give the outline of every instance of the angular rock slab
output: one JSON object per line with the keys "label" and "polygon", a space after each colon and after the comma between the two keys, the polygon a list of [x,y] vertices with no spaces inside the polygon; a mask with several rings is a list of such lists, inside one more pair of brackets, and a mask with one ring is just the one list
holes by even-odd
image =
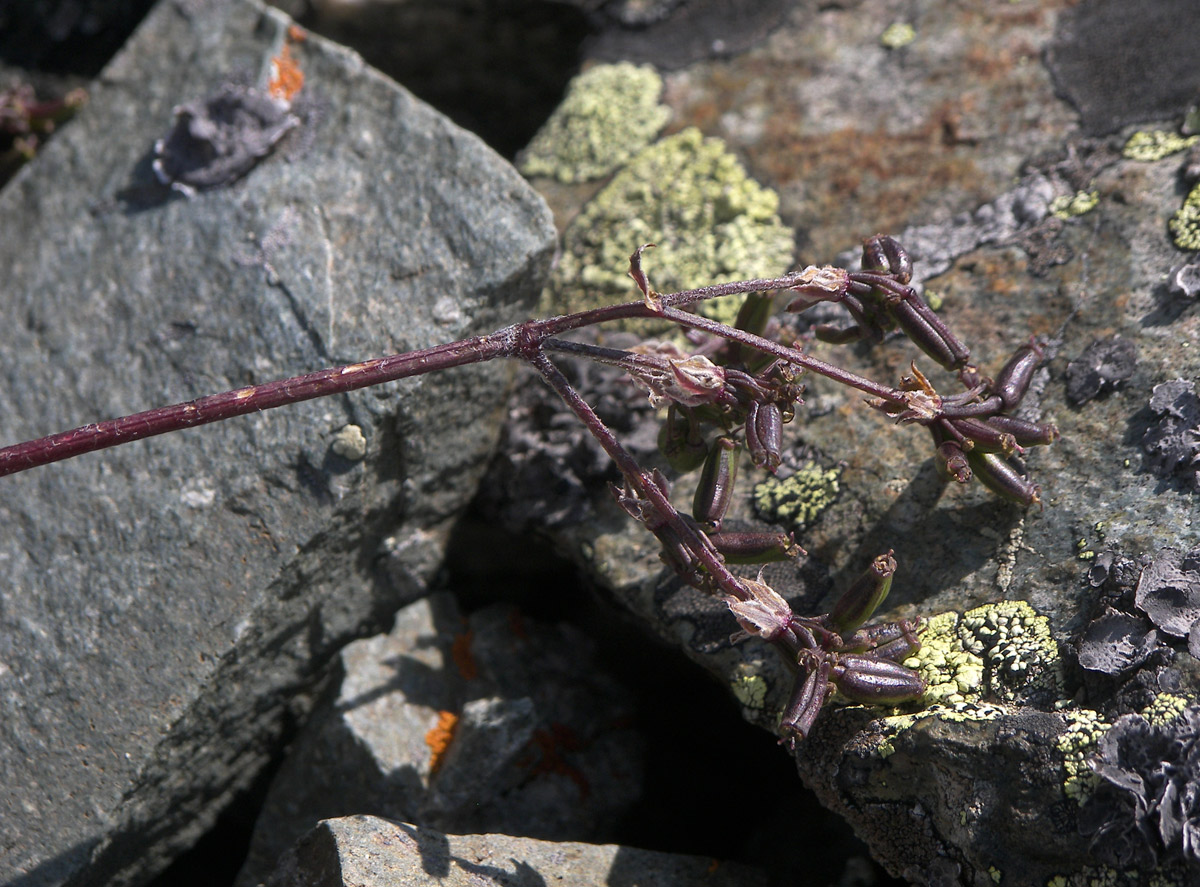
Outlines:
{"label": "angular rock slab", "polygon": [[641,885],[645,887],[682,887],[687,884],[711,887],[755,887],[768,883],[765,875],[751,868],[712,859],[619,846],[551,842],[500,835],[446,835],[431,829],[369,816],[354,816],[323,821],[282,858],[267,887],[379,887],[402,884],[412,887],[528,887],[556,883],[588,887],[607,885]]}
{"label": "angular rock slab", "polygon": [[[493,441],[508,374],[493,366],[407,382],[163,437],[3,479],[0,501],[0,883],[130,884],[145,880],[191,842],[266,760],[285,721],[307,707],[305,694],[335,651],[352,638],[375,632],[437,565],[448,521],[470,496]],[[486,332],[527,314],[553,255],[554,232],[543,202],[489,149],[344,50],[312,36],[289,47],[306,80],[294,109],[302,123],[239,180],[188,199],[157,184],[150,168],[154,143],[170,129],[174,106],[216,94],[225,83],[262,84],[287,38],[288,19],[253,2],[160,5],[94,85],[89,106],[0,196],[0,355],[0,438],[8,443],[208,393]],[[346,425],[357,425],[366,441],[364,459],[334,441]]]}
{"label": "angular rock slab", "polygon": [[238,884],[250,887],[267,879],[282,853],[321,821],[350,813],[382,816],[454,833],[491,832],[551,839],[604,840],[641,795],[644,775],[642,738],[632,730],[627,691],[606,674],[587,637],[568,625],[548,625],[528,620],[513,606],[493,605],[464,617],[451,594],[435,594],[402,608],[390,633],[351,643],[338,656],[343,673],[337,695],[321,706],[292,745],[268,792]]}

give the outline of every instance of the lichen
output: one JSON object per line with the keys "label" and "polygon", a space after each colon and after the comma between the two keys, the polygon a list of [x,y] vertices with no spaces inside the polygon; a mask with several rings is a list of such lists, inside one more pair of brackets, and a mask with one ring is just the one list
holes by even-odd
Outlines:
{"label": "lichen", "polygon": [[[552,310],[574,311],[598,304],[629,300],[638,294],[627,275],[630,255],[639,244],[654,243],[658,246],[645,270],[653,287],[660,292],[684,290],[726,280],[782,273],[791,263],[794,248],[793,233],[778,218],[778,195],[755,182],[720,140],[704,138],[698,130],[690,128],[653,144],[638,154],[585,206],[563,235],[563,252],[552,289]],[[710,316],[714,310],[731,320],[739,307],[737,299],[702,303],[699,309]]]}
{"label": "lichen", "polygon": [[880,36],[880,44],[890,50],[898,49],[913,42],[916,36],[915,28],[910,24],[902,22],[896,22],[887,27]]}
{"label": "lichen", "polygon": [[1052,695],[1061,682],[1061,664],[1056,643],[1050,635],[1048,621],[1023,601],[1002,601],[973,609],[963,614],[944,613],[929,620],[921,636],[922,647],[904,663],[918,670],[928,686],[926,701],[953,704],[974,702],[986,695],[1009,703],[1034,691],[1047,691]]}
{"label": "lichen", "polygon": [[764,708],[767,690],[767,681],[760,675],[752,673],[741,673],[734,677],[731,683],[731,689],[735,697],[746,708],[757,710]]}
{"label": "lichen", "polygon": [[1198,136],[1184,136],[1168,130],[1145,130],[1134,132],[1130,137],[1122,150],[1124,158],[1145,162],[1153,162],[1187,149],[1200,140]]}
{"label": "lichen", "polygon": [[1200,250],[1200,184],[1196,184],[1191,190],[1185,199],[1183,206],[1176,212],[1168,222],[1168,228],[1174,243],[1178,248],[1185,250]]}
{"label": "lichen", "polygon": [[1187,708],[1191,701],[1187,698],[1176,694],[1166,693],[1160,693],[1155,698],[1142,712],[1143,716],[1151,726],[1163,726],[1175,721]]}
{"label": "lichen", "polygon": [[1087,759],[1094,751],[1100,738],[1111,726],[1100,714],[1086,708],[1063,713],[1067,722],[1066,729],[1057,739],[1056,747],[1063,756],[1063,768],[1067,775],[1063,783],[1063,791],[1067,798],[1081,805],[1092,796],[1100,778],[1088,767]]}
{"label": "lichen", "polygon": [[520,159],[520,171],[527,176],[547,176],[569,183],[598,179],[612,173],[649,144],[670,118],[671,111],[659,102],[663,84],[660,75],[650,66],[625,63],[598,65],[575,77],[569,84],[563,101],[533,138]]}
{"label": "lichen", "polygon": [[1064,220],[1085,214],[1095,208],[1099,202],[1099,194],[1096,190],[1089,191],[1081,190],[1071,195],[1061,195],[1053,199],[1049,206],[1051,214],[1060,219]]}
{"label": "lichen", "polygon": [[810,524],[833,503],[839,491],[840,468],[825,469],[813,462],[808,462],[791,476],[784,478],[771,477],[755,486],[753,495],[755,507],[760,516],[771,522],[802,528]]}
{"label": "lichen", "polygon": [[350,461],[358,461],[365,457],[367,446],[367,442],[359,425],[348,424],[336,433],[330,447],[334,453]]}

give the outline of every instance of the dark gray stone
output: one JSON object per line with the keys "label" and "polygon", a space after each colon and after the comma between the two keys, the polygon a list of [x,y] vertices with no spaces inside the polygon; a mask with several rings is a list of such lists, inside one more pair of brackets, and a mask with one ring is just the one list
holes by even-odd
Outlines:
{"label": "dark gray stone", "polygon": [[321,822],[286,854],[268,882],[269,887],[382,887],[393,885],[416,887],[534,887],[558,883],[584,887],[687,887],[698,883],[715,887],[759,887],[768,881],[760,871],[744,866],[703,857],[666,853],[609,844],[557,843],[504,835],[448,835],[428,828],[367,816],[354,816]]}
{"label": "dark gray stone", "polygon": [[449,832],[497,832],[548,839],[604,840],[642,792],[642,739],[625,725],[631,717],[626,693],[597,665],[588,640],[571,627],[536,624],[508,605],[488,607],[464,619],[451,595],[437,594],[402,609],[391,633],[351,644],[339,656],[344,675],[335,698],[322,707],[291,748],[268,793],[238,884],[250,887],[266,879],[282,852],[322,819],[359,813],[410,821]]}
{"label": "dark gray stone", "polygon": [[[194,840],[269,757],[285,721],[304,712],[325,664],[346,641],[381,629],[402,599],[421,590],[440,557],[448,523],[469,497],[493,443],[508,374],[497,366],[409,381],[164,437],[4,479],[0,492],[0,847],[0,882],[18,884],[128,884],[143,881]],[[90,105],[0,195],[1,325],[0,439],[11,442],[207,393],[490,331],[529,312],[555,248],[550,216],[541,200],[491,151],[349,53],[313,36],[291,49],[306,78],[301,125],[238,181],[188,200],[158,184],[150,168],[153,146],[171,128],[173,107],[209,96],[236,80],[261,84],[290,22],[248,0],[225,3],[161,4],[93,86]],[[349,424],[365,437],[364,459],[357,456]]]}

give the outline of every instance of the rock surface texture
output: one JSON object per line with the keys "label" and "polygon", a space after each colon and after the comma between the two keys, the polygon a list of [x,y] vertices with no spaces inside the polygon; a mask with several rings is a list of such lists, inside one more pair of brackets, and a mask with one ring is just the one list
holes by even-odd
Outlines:
{"label": "rock surface texture", "polygon": [[761,874],[744,867],[715,860],[617,846],[548,842],[504,835],[445,835],[435,830],[368,816],[355,816],[321,822],[281,859],[279,868],[268,883],[268,887],[346,887],[353,885],[403,884],[409,887],[526,887],[560,883],[589,887],[670,887],[674,885],[701,885],[710,887],[758,887],[767,883]]}
{"label": "rock surface texture", "polygon": [[[544,203],[498,155],[343,49],[289,29],[288,19],[249,0],[224,3],[161,3],[91,88],[91,105],[0,194],[1,325],[0,439],[11,442],[212,392],[490,331],[530,313],[554,253],[554,232]],[[169,436],[3,479],[0,509],[0,884],[142,884],[196,838],[274,752],[279,732],[310,705],[311,690],[331,656],[349,640],[384,629],[398,604],[421,591],[439,561],[449,522],[470,496],[495,439],[508,375],[495,367],[412,381]],[[159,183],[154,145],[172,130],[174,108],[185,104],[213,115],[192,123],[196,164],[231,162],[192,181],[195,197]],[[269,83],[290,92],[299,72],[304,86],[265,117],[247,101],[221,115],[205,102],[223,94],[266,96]]]}
{"label": "rock surface texture", "polygon": [[632,729],[625,691],[598,668],[587,638],[568,626],[548,626],[526,619],[512,606],[494,605],[464,617],[451,595],[439,593],[402,609],[390,634],[352,643],[340,655],[342,675],[338,695],[319,710],[289,750],[257,822],[255,838],[238,883],[251,887],[267,879],[281,854],[320,820],[357,812],[412,822],[451,834],[494,833],[563,840],[603,840],[642,793],[641,739]]}

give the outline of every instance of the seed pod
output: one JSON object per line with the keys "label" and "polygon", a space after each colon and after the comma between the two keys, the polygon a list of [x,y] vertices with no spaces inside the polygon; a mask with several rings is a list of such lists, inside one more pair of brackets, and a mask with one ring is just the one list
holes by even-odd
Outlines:
{"label": "seed pod", "polygon": [[1018,445],[1027,447],[1050,444],[1060,436],[1057,427],[1051,423],[1044,424],[1031,422],[1008,416],[998,416],[991,417],[987,420],[989,425],[996,429],[1012,435]]}
{"label": "seed pod", "polygon": [[943,474],[959,483],[967,483],[971,478],[972,474],[967,457],[962,448],[956,441],[946,440],[939,444],[937,448],[938,467]]}
{"label": "seed pod", "polygon": [[1018,442],[1012,434],[994,427],[990,419],[986,421],[973,418],[947,420],[952,428],[974,445],[970,448],[985,452],[1000,453],[1010,456],[1018,447]]}
{"label": "seed pod", "polygon": [[1012,409],[1017,406],[1025,394],[1031,382],[1033,375],[1040,363],[1043,356],[1042,348],[1032,343],[1018,349],[1000,371],[992,386],[992,392],[1000,396],[1005,409]]}
{"label": "seed pod", "polygon": [[745,424],[745,437],[748,450],[754,464],[774,473],[781,463],[783,418],[781,409],[776,402],[761,403],[751,402]]}
{"label": "seed pod", "polygon": [[697,468],[703,463],[708,451],[708,446],[700,434],[696,423],[692,417],[678,409],[676,404],[670,404],[666,421],[660,429],[658,437],[658,447],[673,468],[680,473],[687,473]]}
{"label": "seed pod", "polygon": [[805,552],[794,540],[791,534],[747,531],[743,532],[730,531],[710,534],[709,539],[728,564],[750,564],[775,562],[794,558]]}
{"label": "seed pod", "polygon": [[989,489],[1003,497],[1027,506],[1031,504],[1040,504],[1040,487],[1020,474],[1014,466],[1001,455],[974,451],[966,456],[975,476]]}
{"label": "seed pod", "polygon": [[722,436],[714,442],[707,455],[693,500],[693,517],[700,523],[718,527],[731,501],[737,473],[737,466],[740,448],[734,440]]}
{"label": "seed pod", "polygon": [[791,697],[781,716],[780,729],[785,735],[785,742],[792,749],[797,738],[802,739],[808,735],[828,695],[828,684],[831,668],[829,660],[823,658],[806,672],[800,671]]}
{"label": "seed pod", "polygon": [[893,237],[886,235],[876,235],[865,240],[863,244],[862,267],[864,271],[871,271],[889,274],[902,284],[907,284],[912,278],[912,261],[907,253]]}
{"label": "seed pod", "polygon": [[857,578],[835,604],[829,616],[829,625],[840,634],[855,630],[870,618],[888,594],[897,565],[892,551],[875,558],[866,571]]}
{"label": "seed pod", "polygon": [[848,653],[861,653],[869,650],[871,656],[896,661],[905,658],[922,646],[917,634],[920,625],[920,621],[899,620],[901,621],[860,629],[844,640],[838,651]]}
{"label": "seed pod", "polygon": [[852,701],[865,704],[895,705],[919,698],[925,692],[925,683],[916,672],[895,662],[853,654],[840,656],[837,666],[833,670],[834,684],[842,694]]}

